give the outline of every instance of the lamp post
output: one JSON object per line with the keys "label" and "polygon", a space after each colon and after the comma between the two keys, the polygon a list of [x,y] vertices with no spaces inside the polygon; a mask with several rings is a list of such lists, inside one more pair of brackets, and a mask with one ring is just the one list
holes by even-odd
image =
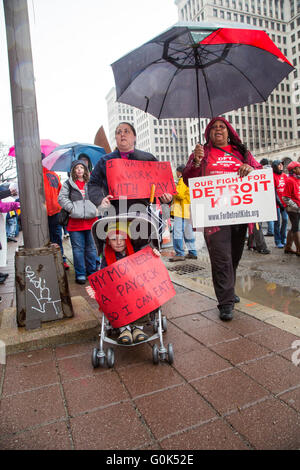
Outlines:
{"label": "lamp post", "polygon": [[16,277],[17,321],[19,326],[24,326],[28,329],[40,327],[41,322],[60,319],[66,316],[73,316],[73,312],[69,292],[67,278],[63,268],[62,258],[59,248],[50,245],[48,223],[44,187],[35,91],[27,0],[4,0],[4,6],[8,52],[15,147],[21,209],[21,215],[24,244],[16,253]]}

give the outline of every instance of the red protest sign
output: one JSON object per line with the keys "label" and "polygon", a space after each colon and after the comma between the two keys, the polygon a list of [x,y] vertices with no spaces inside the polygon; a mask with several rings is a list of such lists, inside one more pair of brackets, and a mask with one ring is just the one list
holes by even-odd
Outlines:
{"label": "red protest sign", "polygon": [[165,193],[176,194],[176,189],[171,168],[170,162],[143,161],[119,159],[111,159],[106,162],[106,171],[109,194],[113,196],[113,200],[124,196],[130,199],[141,199],[150,197],[151,188],[154,183],[156,190],[154,195],[158,197]]}
{"label": "red protest sign", "polygon": [[101,270],[89,276],[89,281],[91,286],[94,290],[96,299],[105,315],[113,327],[116,328],[129,324],[156,309],[166,302],[176,294],[167,270],[160,258],[154,254],[151,247],[147,247],[134,254],[124,258]]}

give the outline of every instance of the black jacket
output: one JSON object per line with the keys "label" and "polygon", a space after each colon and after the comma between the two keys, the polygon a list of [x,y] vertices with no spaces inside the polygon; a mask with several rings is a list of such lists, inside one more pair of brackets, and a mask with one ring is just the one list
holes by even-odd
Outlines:
{"label": "black jacket", "polygon": [[[88,184],[88,191],[90,200],[98,207],[101,203],[103,198],[108,195],[108,189],[106,171],[106,162],[111,159],[122,158],[118,149],[113,152],[102,157],[98,162],[94,168],[91,175],[90,180]],[[128,160],[151,161],[157,161],[156,157],[150,153],[142,151],[135,149],[133,153],[128,156]],[[141,204],[145,206],[148,204],[149,200],[147,199],[132,199],[128,200],[127,213],[130,207],[134,204]],[[111,201],[111,203],[114,207],[116,209],[116,213],[119,213],[119,200]]]}

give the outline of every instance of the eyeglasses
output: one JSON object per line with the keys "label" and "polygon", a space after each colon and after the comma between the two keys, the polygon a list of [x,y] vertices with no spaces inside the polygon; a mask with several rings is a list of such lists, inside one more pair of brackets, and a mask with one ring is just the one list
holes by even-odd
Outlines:
{"label": "eyeglasses", "polygon": [[120,129],[116,130],[116,133],[115,134],[117,135],[126,134],[124,135],[129,134],[132,132],[130,129],[124,128],[126,129]]}

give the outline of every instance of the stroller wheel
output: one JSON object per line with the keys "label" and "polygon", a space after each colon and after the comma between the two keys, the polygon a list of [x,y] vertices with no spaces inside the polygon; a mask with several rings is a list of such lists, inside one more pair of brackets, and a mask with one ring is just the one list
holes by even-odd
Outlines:
{"label": "stroller wheel", "polygon": [[96,348],[94,348],[92,354],[92,364],[94,368],[100,367],[99,366],[99,359],[97,355],[98,353],[98,349]]}
{"label": "stroller wheel", "polygon": [[162,328],[165,333],[167,330],[167,319],[164,315],[164,317],[162,317]]}
{"label": "stroller wheel", "polygon": [[155,343],[152,348],[152,352],[153,364],[157,365],[159,362],[159,352],[158,347]]}
{"label": "stroller wheel", "polygon": [[170,342],[168,345],[168,362],[170,365],[173,364],[174,360],[174,355],[173,346]]}
{"label": "stroller wheel", "polygon": [[113,348],[108,348],[107,351],[107,364],[109,368],[112,368],[114,365],[114,352]]}

